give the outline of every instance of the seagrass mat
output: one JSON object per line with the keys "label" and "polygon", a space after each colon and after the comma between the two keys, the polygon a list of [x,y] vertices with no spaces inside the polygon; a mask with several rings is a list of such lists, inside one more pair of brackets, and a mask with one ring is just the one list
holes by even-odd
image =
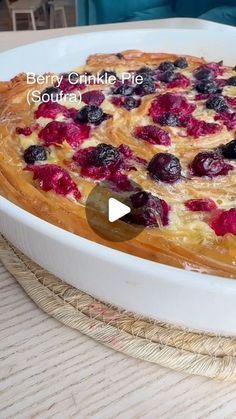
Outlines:
{"label": "seagrass mat", "polygon": [[154,363],[180,371],[226,381],[236,381],[236,338],[230,337],[225,337],[178,328],[173,325],[141,317],[133,313],[127,312],[97,300],[91,296],[77,289],[49,273],[24,255],[0,235],[0,258],[5,267],[15,278],[32,300],[43,310],[48,314],[66,325],[115,350],[130,356]]}

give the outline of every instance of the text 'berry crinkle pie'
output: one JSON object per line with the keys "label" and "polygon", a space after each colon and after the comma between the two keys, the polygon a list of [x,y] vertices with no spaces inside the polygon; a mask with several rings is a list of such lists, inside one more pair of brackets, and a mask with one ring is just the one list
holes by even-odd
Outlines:
{"label": "text 'berry crinkle pie'", "polygon": [[[173,266],[228,277],[236,278],[236,68],[190,56],[177,56],[173,54],[152,53],[130,50],[116,54],[96,54],[88,58],[86,65],[73,72],[61,75],[59,83],[51,83],[55,75],[50,75],[42,85],[38,80],[29,84],[26,74],[20,74],[10,81],[0,83],[0,191],[1,195],[33,214],[60,227],[86,238],[131,254]],[[115,242],[99,238],[87,223],[85,211],[86,199],[95,185],[100,185],[104,201],[108,190],[129,197],[132,212],[122,221],[123,231],[140,226],[145,227],[139,235],[128,241]],[[105,223],[104,202],[94,203],[94,216],[99,224]],[[40,100],[29,102],[28,98],[33,91],[40,91]],[[84,74],[90,82],[80,82]],[[70,100],[70,95],[79,100]]]}

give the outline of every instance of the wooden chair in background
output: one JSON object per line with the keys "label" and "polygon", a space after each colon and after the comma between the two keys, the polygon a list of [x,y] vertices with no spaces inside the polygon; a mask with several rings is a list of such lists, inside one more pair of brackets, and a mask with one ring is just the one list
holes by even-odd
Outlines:
{"label": "wooden chair in background", "polygon": [[44,18],[44,22],[40,22],[40,26],[46,26],[47,24],[47,14],[45,0],[17,0],[13,2],[10,2],[10,0],[6,0],[6,3],[10,14],[12,19],[13,30],[16,31],[17,29],[17,15],[28,15],[28,18],[30,18],[30,22],[33,30],[37,29],[37,22],[35,14],[41,9],[43,13]]}
{"label": "wooden chair in background", "polygon": [[75,1],[67,0],[49,0],[50,12],[50,28],[54,28],[55,26],[56,14],[60,14],[60,18],[62,27],[67,27],[67,19],[65,9],[65,7],[70,5],[75,3],[73,2]]}

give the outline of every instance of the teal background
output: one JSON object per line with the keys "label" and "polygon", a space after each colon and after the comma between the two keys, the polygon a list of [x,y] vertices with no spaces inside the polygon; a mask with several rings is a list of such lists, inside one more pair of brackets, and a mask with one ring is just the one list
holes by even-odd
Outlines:
{"label": "teal background", "polygon": [[236,0],[77,0],[78,16],[77,21],[78,25],[87,25],[120,22],[144,20],[169,18],[170,17],[198,17],[204,19],[236,26]]}

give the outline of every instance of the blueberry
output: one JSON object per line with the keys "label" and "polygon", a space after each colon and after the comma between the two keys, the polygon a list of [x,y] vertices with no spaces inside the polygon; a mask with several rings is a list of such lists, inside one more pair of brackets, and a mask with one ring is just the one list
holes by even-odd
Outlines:
{"label": "blueberry", "polygon": [[219,90],[219,86],[214,81],[208,80],[201,80],[203,81],[199,81],[196,85],[196,90],[200,93],[206,94],[211,93],[217,93]]}
{"label": "blueberry", "polygon": [[140,73],[138,74],[136,73],[137,76],[141,76],[142,77],[142,81],[144,82],[148,81],[148,82],[153,80],[153,74],[147,73]]}
{"label": "blueberry", "polygon": [[165,61],[161,63],[158,68],[161,71],[166,71],[170,70],[174,71],[175,67],[174,63],[170,61]]}
{"label": "blueberry", "polygon": [[104,78],[102,77],[109,79],[109,77],[114,76],[117,80],[118,78],[115,71],[103,70],[102,70],[100,74],[99,73],[100,77]]}
{"label": "blueberry", "polygon": [[232,169],[232,166],[226,164],[223,158],[219,152],[213,151],[202,151],[196,155],[190,165],[190,169],[193,175],[201,177],[206,176],[213,177],[223,175],[227,175],[228,171]]}
{"label": "blueberry", "polygon": [[152,195],[152,194],[145,191],[140,191],[130,196],[130,202],[131,212],[128,216],[124,217],[124,221],[130,222],[138,225],[142,225],[148,227],[155,227],[159,226],[163,224],[164,212],[161,200],[156,196]]}
{"label": "blueberry", "polygon": [[219,95],[215,96],[214,96],[208,99],[206,103],[206,108],[215,110],[216,111],[223,112],[228,110],[228,107],[223,96]]}
{"label": "blueberry", "polygon": [[167,70],[169,71],[164,72],[162,76],[161,77],[161,81],[162,81],[166,83],[170,82],[176,79],[177,77],[175,73],[171,70]]}
{"label": "blueberry", "polygon": [[188,63],[185,57],[181,57],[177,58],[174,62],[174,66],[179,68],[183,69],[188,67]]}
{"label": "blueberry", "polygon": [[173,113],[169,112],[165,113],[157,118],[155,122],[156,122],[163,126],[170,126],[175,127],[173,126],[178,126],[179,122],[179,119],[177,115]]}
{"label": "blueberry", "polygon": [[236,76],[234,76],[230,77],[227,81],[227,85],[234,86],[236,86]]}
{"label": "blueberry", "polygon": [[70,82],[75,83],[79,81],[80,75],[80,74],[76,72],[73,72],[69,73],[64,73],[60,75],[64,77],[62,78],[65,79],[70,80]]}
{"label": "blueberry", "polygon": [[125,58],[124,57],[122,53],[119,53],[115,54],[117,58],[121,60],[121,59]]}
{"label": "blueberry", "polygon": [[136,71],[136,74],[141,74],[145,73],[143,74],[148,74],[152,75],[153,73],[153,69],[152,69],[149,67],[142,67]]}
{"label": "blueberry", "polygon": [[89,158],[89,163],[94,166],[99,167],[107,165],[113,163],[113,164],[118,162],[121,160],[121,156],[117,148],[116,148],[111,145],[103,143],[101,143],[90,153]]}
{"label": "blueberry", "polygon": [[80,78],[80,74],[75,72],[72,72],[70,75],[70,79],[69,77],[70,82],[74,84],[74,83],[79,82]]}
{"label": "blueberry", "polygon": [[84,106],[78,113],[76,119],[77,122],[83,123],[87,123],[96,124],[101,122],[104,118],[104,114],[102,109],[95,105],[86,105],[88,106]]}
{"label": "blueberry", "polygon": [[[151,197],[151,193],[145,192],[146,191],[142,191],[138,192],[133,195],[131,195],[130,200],[131,198],[132,207],[136,209],[139,208],[143,207],[148,204],[149,200]],[[158,204],[160,200],[158,198]],[[153,198],[156,199],[156,198],[157,197]]]}
{"label": "blueberry", "polygon": [[179,159],[173,155],[168,153],[157,153],[151,160],[148,165],[148,171],[150,176],[156,181],[160,181],[168,183],[173,183],[181,178],[181,165]]}
{"label": "blueberry", "polygon": [[236,159],[236,139],[234,139],[222,147],[222,153],[225,158],[230,159]]}
{"label": "blueberry", "polygon": [[190,166],[192,174],[195,176],[202,177],[204,176],[213,177],[221,175],[226,175],[231,168],[231,166],[226,164],[223,158],[219,153],[212,151],[204,151],[199,153],[194,157],[194,158]]}
{"label": "blueberry", "polygon": [[68,80],[69,76],[70,73],[61,73],[60,76],[64,77],[62,78],[67,78]]}
{"label": "blueberry", "polygon": [[88,122],[95,124],[101,121],[104,115],[104,114],[103,110],[95,105],[90,105],[90,108],[88,112]]}
{"label": "blueberry", "polygon": [[128,96],[133,94],[134,92],[134,87],[131,86],[127,84],[124,84],[116,88],[113,92],[113,94],[118,95]]}
{"label": "blueberry", "polygon": [[136,71],[136,76],[142,76],[144,82],[145,81],[152,81],[154,73],[152,69],[147,67],[144,67],[140,68],[140,69]]}
{"label": "blueberry", "polygon": [[47,153],[46,148],[40,145],[30,145],[24,152],[24,161],[28,164],[33,164],[37,161],[43,161],[47,160]]}
{"label": "blueberry", "polygon": [[212,70],[207,68],[202,68],[198,70],[197,70],[194,75],[197,80],[209,80],[213,78],[214,76],[214,74]]}
{"label": "blueberry", "polygon": [[148,81],[145,81],[141,84],[137,85],[135,89],[135,93],[142,96],[154,93],[156,89],[155,84],[154,82],[150,81],[146,80]]}
{"label": "blueberry", "polygon": [[58,87],[49,87],[42,91],[41,96],[41,100],[42,102],[46,102],[50,99],[56,101],[61,99],[63,94],[62,90]]}
{"label": "blueberry", "polygon": [[134,97],[130,96],[126,97],[125,96],[124,103],[124,107],[128,110],[129,110],[139,107],[141,102],[140,103],[140,99],[135,99]]}
{"label": "blueberry", "polygon": [[[90,76],[93,74],[91,72],[85,71],[82,73],[84,76]],[[77,74],[79,75],[78,72]]]}

